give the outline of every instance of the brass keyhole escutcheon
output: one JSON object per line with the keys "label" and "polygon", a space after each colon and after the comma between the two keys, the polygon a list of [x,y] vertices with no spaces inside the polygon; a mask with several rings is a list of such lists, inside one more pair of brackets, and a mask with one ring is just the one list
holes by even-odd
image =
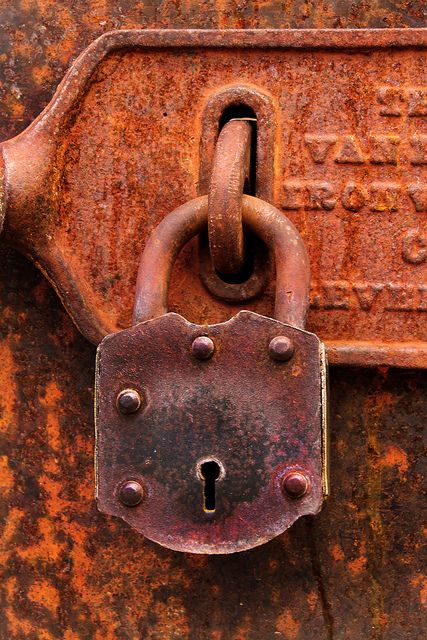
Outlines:
{"label": "brass keyhole escutcheon", "polygon": [[213,513],[216,509],[216,489],[215,485],[221,474],[221,468],[218,462],[214,460],[206,460],[199,466],[199,474],[204,486],[203,487],[203,508],[206,513]]}

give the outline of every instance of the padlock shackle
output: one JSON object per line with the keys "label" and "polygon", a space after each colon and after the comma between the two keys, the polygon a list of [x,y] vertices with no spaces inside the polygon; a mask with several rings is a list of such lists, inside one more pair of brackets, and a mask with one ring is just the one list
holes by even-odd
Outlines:
{"label": "padlock shackle", "polygon": [[[309,293],[310,277],[308,256],[302,239],[298,231],[285,215],[272,205],[260,199],[244,195],[242,205],[243,221],[251,231],[260,237],[274,255],[276,272],[275,319],[304,329],[309,303]],[[167,314],[168,288],[173,265],[180,251],[189,240],[206,228],[208,212],[208,196],[203,196],[192,200],[177,208],[164,218],[151,234],[142,254],[138,272],[133,319],[134,324]]]}

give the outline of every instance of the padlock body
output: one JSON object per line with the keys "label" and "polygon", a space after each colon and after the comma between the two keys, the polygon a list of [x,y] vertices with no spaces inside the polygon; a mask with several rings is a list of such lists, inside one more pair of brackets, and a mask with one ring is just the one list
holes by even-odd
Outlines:
{"label": "padlock body", "polygon": [[[103,512],[120,517],[148,538],[174,550],[197,553],[232,553],[260,545],[281,533],[302,515],[318,513],[326,492],[325,362],[323,346],[314,334],[248,311],[242,311],[227,322],[208,326],[194,325],[175,313],[170,313],[106,337],[98,348],[96,394],[96,475],[98,508]],[[294,355],[287,361],[274,360],[269,349],[270,341],[279,335],[290,338]],[[284,479],[294,471],[301,472],[309,482],[304,496],[294,497],[285,490]],[[117,398],[124,389],[134,389],[141,397],[141,406],[132,413],[122,413],[117,406]],[[121,496],[122,486],[133,480],[142,488],[142,500],[135,506],[124,505]],[[208,336],[213,341],[214,353],[206,359],[199,359],[192,351],[193,341],[200,336]],[[217,471],[216,479],[205,478],[206,462],[213,464]]]}

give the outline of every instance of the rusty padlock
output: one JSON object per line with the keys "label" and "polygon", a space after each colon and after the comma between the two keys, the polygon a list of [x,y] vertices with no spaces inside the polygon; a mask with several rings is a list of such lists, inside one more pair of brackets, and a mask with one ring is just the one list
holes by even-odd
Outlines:
{"label": "rusty padlock", "polygon": [[324,348],[317,336],[304,330],[309,288],[309,268],[304,244],[296,228],[273,206],[255,198],[243,196],[243,222],[266,243],[274,255],[276,266],[275,320],[249,311],[241,311],[225,323],[203,326],[192,324],[176,313],[167,313],[168,284],[175,258],[185,243],[205,228],[207,221],[207,196],[192,200],[169,214],[153,232],[142,255],[138,277],[133,327],[106,337],[98,347],[96,393],[96,492],[99,510],[120,517],[151,540],[176,551],[215,554],[242,551],[264,543],[283,532],[300,516],[317,513],[327,492],[326,404],[325,393],[326,360]]}

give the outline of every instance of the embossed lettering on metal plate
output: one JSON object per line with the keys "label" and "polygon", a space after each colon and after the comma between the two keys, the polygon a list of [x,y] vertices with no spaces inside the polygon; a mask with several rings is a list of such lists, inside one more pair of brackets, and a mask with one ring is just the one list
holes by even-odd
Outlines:
{"label": "embossed lettering on metal plate", "polygon": [[[301,232],[309,251],[312,275],[311,308],[307,326],[326,342],[330,361],[337,364],[425,366],[427,359],[427,36],[425,29],[343,31],[121,31],[104,35],[76,60],[55,96],[40,118],[17,138],[3,143],[5,238],[34,259],[52,281],[80,329],[95,343],[105,334],[129,326],[137,257],[151,230],[173,208],[196,195],[204,194],[220,116],[227,107],[242,101],[257,115],[259,180],[257,193],[285,212]],[[195,247],[179,260],[171,287],[172,308],[198,324],[208,321],[223,321],[229,314],[229,306],[211,297],[191,271]],[[250,310],[267,315],[272,311],[272,287],[268,285],[263,295],[249,303]],[[181,292],[182,282],[192,283],[192,294],[184,301]]]}

